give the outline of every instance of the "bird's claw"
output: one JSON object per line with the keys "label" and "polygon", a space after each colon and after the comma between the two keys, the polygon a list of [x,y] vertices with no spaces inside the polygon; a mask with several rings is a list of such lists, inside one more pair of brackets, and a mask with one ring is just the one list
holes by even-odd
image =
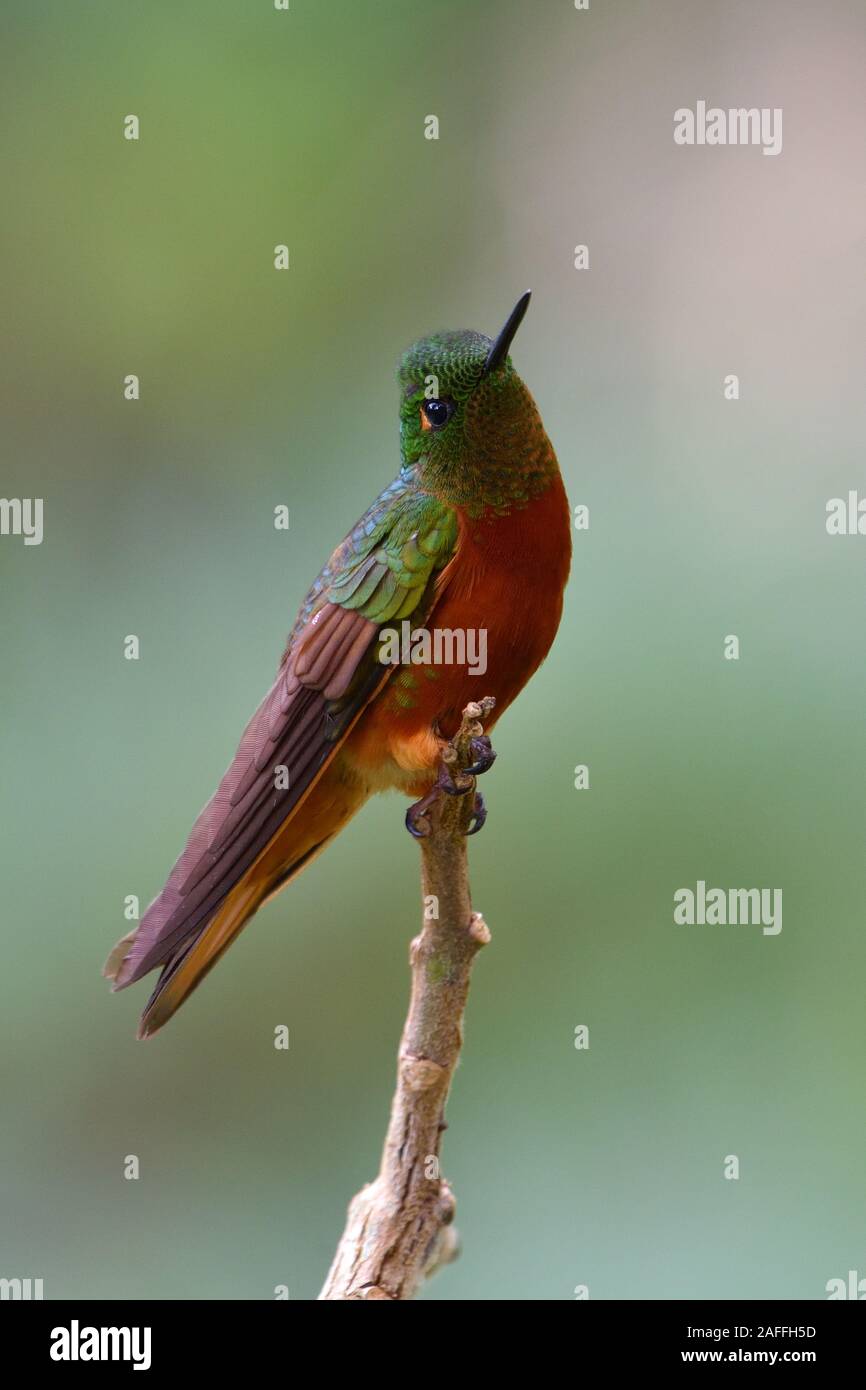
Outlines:
{"label": "bird's claw", "polygon": [[487,811],[482,793],[476,793],[475,797],[469,825],[465,833],[467,836],[477,834],[483,827],[487,817]]}
{"label": "bird's claw", "polygon": [[410,834],[417,839],[425,838],[430,835],[432,828],[429,813],[439,791],[435,787],[432,791],[408,808],[405,818],[405,825]]}
{"label": "bird's claw", "polygon": [[474,776],[481,775],[489,770],[495,760],[497,755],[491,744],[490,738],[486,735],[479,735],[470,739],[469,748],[473,758],[473,762],[463,770],[466,776]]}

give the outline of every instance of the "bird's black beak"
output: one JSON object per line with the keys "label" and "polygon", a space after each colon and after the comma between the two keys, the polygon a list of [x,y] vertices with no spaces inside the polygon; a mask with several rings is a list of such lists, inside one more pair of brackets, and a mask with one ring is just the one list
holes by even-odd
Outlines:
{"label": "bird's black beak", "polygon": [[498,368],[507,356],[513,339],[529,305],[532,291],[527,290],[519,299],[494,343],[488,355],[482,374],[482,379]]}

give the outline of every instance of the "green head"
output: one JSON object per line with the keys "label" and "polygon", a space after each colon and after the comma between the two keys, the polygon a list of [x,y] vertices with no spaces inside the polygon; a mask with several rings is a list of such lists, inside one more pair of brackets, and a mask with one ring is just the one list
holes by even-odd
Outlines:
{"label": "green head", "polygon": [[524,503],[546,487],[558,465],[530,393],[514,369],[507,352],[531,299],[528,290],[520,299],[495,341],[475,331],[444,332],[419,340],[404,355],[399,366],[401,451],[404,470],[416,469],[421,487],[476,515],[487,508],[502,510]]}

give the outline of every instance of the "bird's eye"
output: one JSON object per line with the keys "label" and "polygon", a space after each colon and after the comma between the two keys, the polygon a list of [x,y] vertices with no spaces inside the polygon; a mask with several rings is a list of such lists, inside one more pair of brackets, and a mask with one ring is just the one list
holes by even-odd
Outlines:
{"label": "bird's eye", "polygon": [[447,400],[430,398],[424,401],[421,408],[422,424],[422,429],[428,429],[439,430],[447,424],[453,412],[453,403]]}

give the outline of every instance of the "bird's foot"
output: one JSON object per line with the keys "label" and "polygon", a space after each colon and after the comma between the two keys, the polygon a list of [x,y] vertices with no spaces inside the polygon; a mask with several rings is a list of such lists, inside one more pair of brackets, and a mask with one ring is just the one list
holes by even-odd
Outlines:
{"label": "bird's foot", "polygon": [[476,790],[475,778],[490,769],[496,757],[489,737],[479,732],[473,735],[467,744],[463,745],[472,761],[464,769],[457,766],[458,755],[453,744],[445,747],[436,780],[430,791],[408,809],[405,819],[407,829],[416,839],[427,838],[433,829],[431,814],[434,807],[443,796],[459,797],[474,793],[472,810],[464,835],[476,834],[483,827],[487,814],[483,797]]}
{"label": "bird's foot", "polygon": [[416,839],[425,838],[432,832],[430,812],[443,795],[453,796],[464,796],[474,789],[474,781],[471,777],[464,786],[454,781],[449,764],[443,760],[440,765],[436,781],[430,791],[407,809],[405,820],[406,828]]}

